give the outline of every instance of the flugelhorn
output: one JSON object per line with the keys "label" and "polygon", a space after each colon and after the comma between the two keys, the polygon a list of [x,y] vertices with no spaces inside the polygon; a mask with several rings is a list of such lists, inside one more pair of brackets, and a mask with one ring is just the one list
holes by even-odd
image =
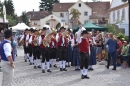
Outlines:
{"label": "flugelhorn", "polygon": [[51,40],[51,37],[50,36],[56,32],[54,30],[52,31],[44,37],[43,44],[46,48],[49,44]]}

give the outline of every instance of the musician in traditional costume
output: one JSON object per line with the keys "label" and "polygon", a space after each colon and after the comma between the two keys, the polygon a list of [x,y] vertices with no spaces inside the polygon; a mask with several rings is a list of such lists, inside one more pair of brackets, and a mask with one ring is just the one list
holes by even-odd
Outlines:
{"label": "musician in traditional costume", "polygon": [[33,55],[32,54],[33,50],[32,46],[33,48],[32,43],[29,43],[29,39],[30,39],[32,35],[33,37],[33,29],[31,27],[30,32],[27,36],[26,39],[26,46],[28,46],[29,57],[30,63],[29,65],[32,65],[33,63]]}
{"label": "musician in traditional costume", "polygon": [[92,37],[92,36],[89,32],[88,37],[90,45],[90,56],[89,63],[88,70],[94,70],[92,66],[92,65],[96,65],[97,61],[96,63],[96,47],[95,49],[96,46],[95,37]]}
{"label": "musician in traditional costume", "polygon": [[39,34],[37,29],[35,30],[34,31],[34,35],[30,37],[32,38],[29,39],[29,43],[33,44],[32,45],[33,51],[33,55],[34,65],[34,69],[38,68],[36,67],[41,68],[41,64],[40,55],[40,48],[39,39],[39,35],[37,34]]}
{"label": "musician in traditional costume", "polygon": [[50,48],[50,68],[53,64],[54,67],[57,67],[56,62],[57,48],[56,36],[56,32],[55,30],[51,37]]}
{"label": "musician in traditional costume", "polygon": [[65,28],[63,27],[60,28],[60,34],[59,32],[56,36],[56,40],[58,44],[57,43],[58,47],[58,52],[59,56],[58,54],[59,58],[60,71],[67,71],[66,66],[65,68],[66,62],[67,48],[68,44],[67,46],[67,41],[68,43],[66,36],[68,35],[65,35],[64,31],[65,33]]}
{"label": "musician in traditional costume", "polygon": [[27,57],[28,52],[28,48],[26,46],[26,38],[28,34],[28,29],[26,29],[24,33],[20,39],[19,43],[21,43],[22,42],[24,50],[24,58],[25,62],[27,62],[28,56]]}
{"label": "musician in traditional costume", "polygon": [[72,29],[68,29],[68,35],[69,41],[68,39],[69,43],[68,41],[67,54],[67,61],[68,65],[65,66],[70,67],[70,62],[72,62],[72,41],[74,37],[73,38],[73,34],[72,31],[73,33]]}
{"label": "musician in traditional costume", "polygon": [[79,70],[80,70],[80,61],[79,52],[78,43],[76,39],[77,39],[77,33],[75,33],[75,36],[73,40],[72,41],[73,50],[72,54],[73,54],[72,60],[72,64],[71,62],[72,66],[74,66],[76,71]]}
{"label": "musician in traditional costume", "polygon": [[[50,65],[49,61],[50,57],[50,47],[49,49],[50,45],[49,47],[50,41],[48,37],[49,37],[49,34],[47,38],[47,36],[46,32],[47,34],[47,28],[45,27],[43,27],[42,33],[40,37],[39,38],[39,42],[42,53],[42,73],[45,73],[45,60],[46,62],[47,68],[47,72],[52,72],[50,69]],[[47,45],[46,46],[46,44],[47,44]]]}
{"label": "musician in traditional costume", "polygon": [[89,43],[87,36],[88,36],[88,32],[85,30],[82,31],[82,29],[79,29],[77,33],[77,41],[79,44],[78,43],[79,48],[80,58],[80,63],[81,75],[81,79],[87,78],[88,80],[89,78],[87,75],[88,69],[89,55],[90,52],[89,47],[90,46]]}

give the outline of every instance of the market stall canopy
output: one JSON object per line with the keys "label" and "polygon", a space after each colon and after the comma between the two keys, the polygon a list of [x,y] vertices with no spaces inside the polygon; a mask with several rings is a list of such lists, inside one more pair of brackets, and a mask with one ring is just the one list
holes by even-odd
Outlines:
{"label": "market stall canopy", "polygon": [[[87,23],[82,25],[82,27],[84,27],[87,31],[91,31],[93,29],[97,31],[97,30],[102,31],[108,31],[108,28],[96,25],[90,22]],[[78,31],[79,27],[76,28],[75,26],[75,29],[73,31],[74,33]]]}
{"label": "market stall canopy", "polygon": [[31,28],[24,23],[18,23],[17,25],[12,27],[12,30],[23,30]]}

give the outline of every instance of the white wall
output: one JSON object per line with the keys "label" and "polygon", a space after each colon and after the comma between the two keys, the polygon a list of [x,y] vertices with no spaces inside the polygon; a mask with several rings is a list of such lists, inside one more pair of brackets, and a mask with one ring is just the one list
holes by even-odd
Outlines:
{"label": "white wall", "polygon": [[60,13],[63,13],[65,19],[67,24],[69,23],[69,17],[68,19],[69,13],[67,12],[51,12],[58,17],[60,17],[61,19]]}
{"label": "white wall", "polygon": [[[128,35],[129,30],[128,32],[129,28],[128,29],[129,25],[129,19],[128,10],[128,6],[124,8],[125,9],[125,17],[123,21],[122,19],[122,23],[119,24],[119,28],[124,28],[125,30],[125,35],[128,36],[129,34]],[[110,18],[109,16],[110,20],[110,24],[113,24],[117,22],[113,21],[113,13],[114,11],[110,12],[110,16],[109,14]],[[122,17],[122,10],[123,8],[121,8],[120,10],[119,8],[120,14],[120,18],[119,18],[121,21]],[[117,11],[119,10],[115,10],[115,19],[115,20],[119,19],[117,17]]]}
{"label": "white wall", "polygon": [[[125,3],[121,1],[123,0],[113,0],[111,4],[111,8],[117,7],[118,6],[123,4]],[[129,2],[124,2],[127,3]]]}
{"label": "white wall", "polygon": [[[92,15],[92,9],[86,5],[86,4],[79,0],[76,4],[75,4],[68,10],[70,14],[71,9],[73,9],[73,8],[78,10],[81,14],[79,19],[82,24],[84,24],[84,21],[87,20],[89,21],[90,20],[89,16]],[[88,15],[86,16],[84,16],[84,12],[88,12]],[[69,15],[69,19],[71,19],[72,15]],[[81,3],[81,7],[79,7],[79,3]]]}

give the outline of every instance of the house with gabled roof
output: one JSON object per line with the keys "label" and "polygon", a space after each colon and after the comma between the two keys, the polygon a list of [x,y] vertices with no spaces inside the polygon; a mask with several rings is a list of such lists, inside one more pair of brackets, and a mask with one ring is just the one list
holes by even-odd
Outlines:
{"label": "house with gabled roof", "polygon": [[[40,19],[40,26],[41,28],[45,25],[47,24],[50,25],[51,29],[52,28],[58,29],[59,26],[63,26],[67,28],[69,27],[72,28],[72,23],[70,23],[70,18],[71,20],[72,15],[70,15],[71,8],[72,10],[73,8],[78,10],[81,14],[79,18],[79,20],[81,23],[82,24],[86,23],[87,22],[97,23],[98,25],[99,19],[100,21],[103,17],[104,18],[108,20],[109,20],[109,11],[108,11],[110,7],[110,2],[84,2],[81,0],[76,1],[78,2],[72,3],[55,3],[52,11],[52,14],[49,15]],[[77,20],[73,20],[73,22],[77,22]],[[37,16],[36,16],[36,17],[40,18]],[[34,21],[33,17],[31,20],[33,19]],[[33,22],[32,24],[34,24]]]}
{"label": "house with gabled roof", "polygon": [[116,24],[120,27],[118,28],[124,28],[125,32],[125,35],[128,36],[129,34],[129,6],[128,2],[122,2],[122,0],[118,0],[118,3],[117,0],[112,0],[111,6],[109,10],[109,15],[110,13],[109,18],[110,18],[109,21],[110,19],[110,24]]}

